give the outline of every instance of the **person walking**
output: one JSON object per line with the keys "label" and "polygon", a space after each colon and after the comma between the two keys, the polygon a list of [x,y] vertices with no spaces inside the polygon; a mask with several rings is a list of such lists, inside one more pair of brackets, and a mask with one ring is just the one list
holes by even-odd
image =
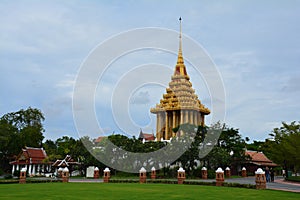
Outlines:
{"label": "person walking", "polygon": [[266,167],[265,170],[266,182],[270,182],[270,172],[268,167]]}
{"label": "person walking", "polygon": [[274,171],[272,167],[270,170],[271,183],[272,182],[274,182]]}

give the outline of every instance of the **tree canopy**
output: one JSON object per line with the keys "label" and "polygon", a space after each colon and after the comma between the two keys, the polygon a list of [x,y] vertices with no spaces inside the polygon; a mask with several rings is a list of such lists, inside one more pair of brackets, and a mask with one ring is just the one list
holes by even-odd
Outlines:
{"label": "tree canopy", "polygon": [[267,152],[267,155],[276,163],[286,167],[287,168],[292,169],[296,171],[300,169],[300,153],[299,155],[300,149],[300,122],[299,122],[294,121],[289,124],[285,122],[282,122],[282,126],[278,128],[274,128],[271,134],[270,135],[272,138],[268,140],[265,144],[265,148]]}
{"label": "tree canopy", "polygon": [[1,167],[5,169],[5,168],[9,167],[8,162],[12,160],[14,156],[18,154],[22,148],[26,146],[35,147],[42,147],[42,142],[44,138],[43,133],[44,132],[43,125],[44,117],[42,112],[38,109],[29,107],[28,109],[24,110],[22,109],[16,112],[7,113],[0,118],[0,157],[2,165]]}

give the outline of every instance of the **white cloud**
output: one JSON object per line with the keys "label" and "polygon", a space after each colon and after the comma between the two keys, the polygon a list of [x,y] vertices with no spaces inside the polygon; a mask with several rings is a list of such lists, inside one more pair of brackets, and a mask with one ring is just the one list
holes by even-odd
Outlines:
{"label": "white cloud", "polygon": [[[220,1],[211,3],[191,1],[187,4],[177,1],[173,3],[163,2],[158,7],[156,2],[136,2],[132,4],[125,2],[120,2],[44,1],[40,2],[32,1],[5,1],[0,4],[0,70],[0,87],[1,93],[6,94],[0,105],[0,114],[32,106],[42,107],[46,114],[46,137],[59,137],[59,134],[71,134],[75,131],[72,115],[72,90],[75,83],[75,77],[83,60],[96,45],[114,34],[133,28],[148,26],[159,26],[178,30],[178,4],[183,14],[183,32],[204,45],[215,61],[222,76],[226,90],[227,118],[228,124],[240,129],[244,136],[248,136],[252,139],[264,139],[272,128],[282,121],[298,120],[299,100],[299,53],[300,45],[298,20],[300,16],[298,10],[299,2],[286,3],[282,2],[268,3],[257,1],[226,3]],[[138,51],[115,61],[96,91],[95,103],[107,119],[103,127],[115,128],[108,120],[112,119],[108,110],[102,108],[110,108],[113,90],[120,77],[132,67],[155,62],[163,64],[173,70],[176,59],[175,55],[166,54],[159,51],[149,51],[144,55]],[[193,70],[187,65],[193,85],[201,100],[209,105],[210,99],[209,92],[202,77],[196,76]],[[165,91],[161,86],[156,93],[149,89],[149,99],[147,93],[138,92],[131,98],[134,103],[145,102],[153,106],[157,104]],[[143,104],[138,105],[143,107],[142,112],[132,107],[131,116],[139,116],[140,121],[132,117],[139,126],[146,126],[149,121],[149,116],[140,114],[149,110]],[[82,88],[81,95],[85,98],[86,91]],[[164,80],[166,85],[170,80],[170,75]],[[149,73],[147,76],[160,75]],[[78,105],[75,109],[84,109]],[[157,12],[153,16],[153,8]],[[184,48],[184,55],[188,51]]]}
{"label": "white cloud", "polygon": [[133,104],[146,104],[150,103],[150,96],[148,92],[149,91],[142,92],[144,91],[141,91],[137,94],[133,94],[133,96],[131,98],[130,103]]}

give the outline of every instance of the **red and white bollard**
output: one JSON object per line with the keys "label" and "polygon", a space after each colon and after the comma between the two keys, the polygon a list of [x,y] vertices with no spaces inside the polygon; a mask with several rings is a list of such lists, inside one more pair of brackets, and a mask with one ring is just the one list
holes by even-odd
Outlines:
{"label": "red and white bollard", "polygon": [[208,177],[207,168],[206,167],[202,167],[201,171],[202,179],[207,179]]}
{"label": "red and white bollard", "polygon": [[242,177],[247,177],[247,171],[245,167],[243,167],[242,170]]}
{"label": "red and white bollard", "polygon": [[110,179],[110,172],[109,168],[106,167],[103,171],[104,172],[103,177],[103,179],[104,183],[108,183]]}
{"label": "red and white bollard", "polygon": [[178,178],[178,184],[183,184],[184,181],[186,177],[185,176],[185,171],[181,166],[178,171],[177,180]]}
{"label": "red and white bollard", "polygon": [[266,179],[265,172],[260,168],[259,167],[255,173],[255,179],[256,185],[256,189],[266,189]]}
{"label": "red and white bollard", "polygon": [[147,179],[146,170],[143,166],[139,171],[140,184],[141,183],[146,183],[146,177]]}
{"label": "red and white bollard", "polygon": [[57,173],[58,177],[58,178],[62,178],[62,174],[63,168],[60,167],[58,170],[58,175]]}
{"label": "red and white bollard", "polygon": [[229,167],[226,167],[225,172],[225,176],[228,178],[230,178],[231,174],[231,171]]}
{"label": "red and white bollard", "polygon": [[151,170],[151,179],[156,179],[156,171],[155,167],[152,167]]}
{"label": "red and white bollard", "polygon": [[216,171],[216,186],[222,186],[224,181],[224,170],[223,172],[222,168],[219,167]]}
{"label": "red and white bollard", "polygon": [[26,183],[26,170],[27,172],[26,168],[22,168],[20,172],[19,183],[23,184]]}
{"label": "red and white bollard", "polygon": [[69,169],[66,167],[65,167],[62,172],[62,182],[69,182]]}
{"label": "red and white bollard", "polygon": [[94,179],[99,179],[100,175],[98,166],[97,168],[96,166],[94,169]]}

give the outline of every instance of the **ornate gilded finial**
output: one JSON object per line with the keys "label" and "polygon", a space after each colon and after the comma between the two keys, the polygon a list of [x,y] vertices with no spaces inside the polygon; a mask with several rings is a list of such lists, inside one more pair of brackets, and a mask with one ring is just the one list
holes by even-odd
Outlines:
{"label": "ornate gilded finial", "polygon": [[182,52],[182,23],[181,25],[182,18],[181,17],[179,18],[180,24],[180,35],[179,36],[180,40],[179,43],[180,41],[179,48],[179,52],[183,53]]}
{"label": "ornate gilded finial", "polygon": [[180,25],[179,42],[179,49],[178,53],[177,64],[175,69],[175,73],[173,74],[176,74],[187,75],[186,70],[184,65],[184,61],[182,53],[182,25],[181,23],[182,19],[180,16],[179,21],[180,21]]}

